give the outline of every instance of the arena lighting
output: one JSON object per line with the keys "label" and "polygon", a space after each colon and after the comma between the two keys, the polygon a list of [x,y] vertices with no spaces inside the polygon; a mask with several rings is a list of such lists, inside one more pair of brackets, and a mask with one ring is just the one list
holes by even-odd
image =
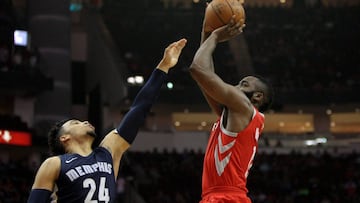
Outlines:
{"label": "arena lighting", "polygon": [[128,83],[131,84],[135,84],[135,78],[133,77],[128,77],[127,80]]}
{"label": "arena lighting", "polygon": [[327,139],[325,138],[317,138],[314,140],[318,143],[327,143]]}
{"label": "arena lighting", "polygon": [[306,140],[305,143],[306,146],[314,146],[319,144],[323,144],[327,143],[327,139],[325,138],[315,138],[317,139],[310,140]]}
{"label": "arena lighting", "polygon": [[14,33],[14,45],[18,46],[22,46],[26,47],[28,44],[29,37],[28,36],[28,32],[24,30],[15,30]]}
{"label": "arena lighting", "polygon": [[144,79],[143,76],[131,76],[127,78],[127,82],[130,84],[135,85],[140,85],[144,83]]}
{"label": "arena lighting", "polygon": [[327,109],[326,112],[327,115],[331,115],[332,114],[332,110],[331,109]]}
{"label": "arena lighting", "polygon": [[144,80],[145,79],[141,76],[135,76],[135,83],[138,84],[143,84]]}
{"label": "arena lighting", "polygon": [[82,7],[82,2],[78,0],[71,0],[70,3],[69,10],[72,12],[78,12],[82,10],[83,6]]}
{"label": "arena lighting", "polygon": [[31,146],[32,144],[31,138],[31,134],[27,132],[10,130],[0,130],[0,144],[4,144],[22,146]]}
{"label": "arena lighting", "polygon": [[167,85],[168,90],[169,89],[173,89],[174,86],[172,82],[168,82]]}

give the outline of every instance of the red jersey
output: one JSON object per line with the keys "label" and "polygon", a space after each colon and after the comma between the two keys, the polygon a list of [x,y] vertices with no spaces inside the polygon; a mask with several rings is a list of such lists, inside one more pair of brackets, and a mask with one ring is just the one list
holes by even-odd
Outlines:
{"label": "red jersey", "polygon": [[258,140],[264,126],[264,115],[254,108],[254,113],[252,119],[246,128],[240,132],[230,132],[225,129],[222,123],[223,115],[214,124],[212,128],[203,164],[202,187],[202,195],[203,199],[207,194],[232,193],[242,195],[246,195],[248,191],[246,187],[247,177],[257,150]]}

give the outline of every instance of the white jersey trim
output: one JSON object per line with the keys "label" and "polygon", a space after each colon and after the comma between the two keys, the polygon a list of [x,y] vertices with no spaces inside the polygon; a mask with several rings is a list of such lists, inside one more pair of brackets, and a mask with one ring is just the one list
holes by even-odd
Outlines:
{"label": "white jersey trim", "polygon": [[[225,133],[227,135],[231,137],[237,137],[238,133],[237,132],[233,132],[226,130],[224,126],[223,125],[223,118],[225,109],[224,109],[221,115],[220,119],[220,123],[221,131]],[[254,108],[252,117],[252,121],[256,115],[257,110],[256,110],[255,106]],[[264,114],[263,114],[259,112],[263,117],[264,117]]]}

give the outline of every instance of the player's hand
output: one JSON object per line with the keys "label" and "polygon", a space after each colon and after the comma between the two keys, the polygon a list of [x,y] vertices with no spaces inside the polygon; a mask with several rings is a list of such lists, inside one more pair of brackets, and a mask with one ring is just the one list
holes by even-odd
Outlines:
{"label": "player's hand", "polygon": [[215,30],[214,30],[212,34],[216,35],[217,39],[217,42],[222,42],[227,41],[232,38],[242,33],[244,28],[245,28],[245,24],[241,24],[240,22],[235,22],[235,16],[232,16],[232,18],[228,24],[221,27]]}
{"label": "player's hand", "polygon": [[187,40],[185,39],[179,39],[181,40],[172,43],[165,49],[164,54],[162,59],[158,65],[157,68],[167,73],[169,69],[173,67],[177,64],[178,60],[183,48],[185,47]]}

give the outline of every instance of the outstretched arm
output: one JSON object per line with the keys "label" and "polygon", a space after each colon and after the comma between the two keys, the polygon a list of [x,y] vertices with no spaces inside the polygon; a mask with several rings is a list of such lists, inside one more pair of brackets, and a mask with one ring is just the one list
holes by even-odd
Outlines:
{"label": "outstretched arm", "polygon": [[178,41],[171,44],[165,49],[163,58],[162,59],[155,70],[153,72],[149,79],[137,95],[129,111],[122,120],[119,126],[113,131],[108,134],[99,145],[108,149],[112,155],[113,159],[115,177],[117,177],[118,171],[119,166],[122,154],[128,149],[135,138],[139,129],[143,124],[145,120],[147,114],[152,106],[155,102],[158,96],[161,87],[164,82],[167,78],[167,74],[170,68],[174,67],[177,63],[182,50],[186,44],[186,39],[182,39]]}
{"label": "outstretched arm", "polygon": [[208,97],[210,97],[218,103],[222,104],[230,108],[239,108],[238,99],[235,99],[235,97],[245,97],[245,95],[239,93],[239,92],[235,87],[224,82],[220,77],[216,75],[212,69],[213,68],[212,55],[216,47],[217,43],[227,40],[241,33],[243,28],[239,23],[235,23],[233,18],[229,24],[215,30],[211,34],[204,42],[200,47],[196,53],[192,65],[191,63],[190,72],[193,78]]}

